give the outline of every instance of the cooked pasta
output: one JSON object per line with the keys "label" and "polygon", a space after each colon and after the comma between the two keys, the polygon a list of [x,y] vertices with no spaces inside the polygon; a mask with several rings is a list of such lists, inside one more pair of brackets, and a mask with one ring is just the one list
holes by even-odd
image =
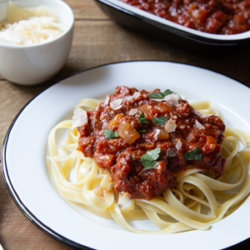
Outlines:
{"label": "cooked pasta", "polygon": [[[73,120],[65,120],[56,125],[51,131],[48,138],[48,153],[47,158],[49,175],[58,193],[67,201],[84,207],[97,215],[112,219],[119,223],[122,227],[132,232],[139,233],[173,233],[186,231],[195,229],[202,230],[210,229],[211,225],[227,216],[239,206],[249,195],[250,185],[250,137],[244,133],[236,129],[226,128],[222,145],[221,153],[225,159],[225,163],[223,173],[218,177],[210,175],[202,169],[191,167],[184,171],[178,172],[176,185],[172,188],[166,189],[162,194],[150,199],[143,199],[139,198],[131,199],[123,192],[120,193],[115,191],[110,172],[104,168],[99,167],[94,159],[90,157],[86,157],[78,149],[79,135],[79,131]],[[136,220],[141,220],[148,219],[158,226],[160,230],[147,230],[135,227],[130,222]],[[217,114],[210,106],[210,102],[198,102],[191,105],[194,109],[202,114]],[[101,100],[89,99],[84,99],[77,105],[76,109],[91,110],[95,109]],[[64,136],[58,131],[65,130]]]}

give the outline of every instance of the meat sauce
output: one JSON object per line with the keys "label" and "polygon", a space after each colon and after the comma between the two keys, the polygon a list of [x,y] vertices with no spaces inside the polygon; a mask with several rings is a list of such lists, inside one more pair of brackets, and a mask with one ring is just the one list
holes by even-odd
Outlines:
{"label": "meat sauce", "polygon": [[139,198],[150,199],[159,195],[167,189],[171,189],[175,187],[177,174],[189,168],[197,168],[202,169],[206,172],[215,176],[219,176],[222,172],[225,161],[220,152],[225,127],[222,121],[219,117],[213,115],[207,116],[202,115],[193,109],[185,100],[181,99],[179,95],[168,90],[164,93],[157,89],[151,92],[144,90],[139,91],[134,88],[124,87],[117,87],[115,93],[106,97],[105,101],[100,104],[94,111],[87,111],[87,119],[86,123],[78,128],[80,135],[78,148],[85,156],[94,158],[99,166],[106,169],[110,172],[114,186],[115,191],[127,193],[133,199]]}
{"label": "meat sauce", "polygon": [[244,32],[250,30],[250,0],[122,0],[122,1],[138,8],[179,24],[187,27],[206,32],[217,34],[235,34]]}

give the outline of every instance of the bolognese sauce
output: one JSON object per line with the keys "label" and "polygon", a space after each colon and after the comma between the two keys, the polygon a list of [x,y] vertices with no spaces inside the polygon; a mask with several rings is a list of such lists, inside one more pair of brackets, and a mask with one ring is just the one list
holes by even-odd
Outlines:
{"label": "bolognese sauce", "polygon": [[209,33],[220,34],[235,34],[244,32],[250,30],[250,0],[122,0],[122,1],[138,8],[156,15],[184,26]]}
{"label": "bolognese sauce", "polygon": [[158,88],[151,92],[123,86],[117,87],[115,93],[110,95],[93,111],[85,111],[85,122],[82,126],[78,127],[80,134],[78,149],[87,157],[92,157],[101,168],[105,168],[110,172],[114,186],[115,191],[127,193],[131,199],[142,198],[148,200],[159,195],[167,189],[171,189],[175,187],[176,183],[177,174],[190,168],[199,168],[206,172],[215,176],[219,176],[222,172],[225,161],[220,152],[221,146],[224,136],[225,125],[219,117],[212,115],[206,116],[199,113],[193,109],[186,100],[181,99],[179,95],[168,89],[162,93]]}

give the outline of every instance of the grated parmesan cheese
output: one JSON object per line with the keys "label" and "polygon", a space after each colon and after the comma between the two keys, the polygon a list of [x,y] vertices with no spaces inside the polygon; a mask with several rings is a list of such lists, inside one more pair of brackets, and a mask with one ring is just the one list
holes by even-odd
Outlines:
{"label": "grated parmesan cheese", "polygon": [[160,132],[160,129],[156,129],[155,132],[154,136],[154,140],[158,140],[158,136]]}
{"label": "grated parmesan cheese", "polygon": [[121,99],[117,99],[113,100],[110,104],[110,107],[114,110],[120,109],[122,106],[123,99],[119,98]]}
{"label": "grated parmesan cheese", "polygon": [[165,124],[165,129],[167,133],[170,133],[175,131],[177,126],[176,123],[176,121],[172,119],[169,119]]}
{"label": "grated parmesan cheese", "polygon": [[179,103],[180,97],[177,93],[172,93],[172,94],[165,96],[164,99],[166,101],[168,101],[171,106],[175,106]]}
{"label": "grated parmesan cheese", "polygon": [[128,114],[129,115],[136,115],[134,114],[138,113],[138,109],[137,108],[134,108],[130,109],[130,110]]}
{"label": "grated parmesan cheese", "polygon": [[182,143],[180,139],[178,139],[175,146],[178,151],[181,149],[182,145]]}
{"label": "grated parmesan cheese", "polygon": [[49,41],[51,41],[58,37],[63,31],[62,25],[61,25],[56,17],[48,7],[42,7],[42,6],[35,8],[20,8],[15,5],[11,3],[9,6],[7,21],[3,22],[0,26],[0,41],[11,44],[20,45],[31,45],[40,44]]}
{"label": "grated parmesan cheese", "polygon": [[199,129],[204,129],[205,127],[197,120],[195,120],[195,127]]}
{"label": "grated parmesan cheese", "polygon": [[79,127],[88,123],[88,119],[87,112],[85,110],[78,108],[76,110],[75,108],[74,114],[72,120],[73,120],[72,123],[72,128],[74,128]]}

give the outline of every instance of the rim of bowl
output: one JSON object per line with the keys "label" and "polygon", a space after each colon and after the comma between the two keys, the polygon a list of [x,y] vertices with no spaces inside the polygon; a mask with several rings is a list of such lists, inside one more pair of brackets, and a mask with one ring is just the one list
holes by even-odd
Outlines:
{"label": "rim of bowl", "polygon": [[[4,43],[0,41],[0,47],[11,48],[19,49],[34,48],[43,46],[49,44],[53,43],[58,40],[62,38],[64,36],[73,28],[74,24],[74,15],[73,11],[70,6],[63,1],[59,0],[49,0],[55,2],[59,5],[60,5],[64,6],[62,7],[68,10],[70,14],[70,19],[68,28],[65,29],[59,36],[52,40],[43,42],[39,44],[27,45],[19,45],[8,43]],[[36,4],[33,6],[39,6],[39,2],[33,2]],[[56,8],[49,7],[53,10]]]}
{"label": "rim of bowl", "polygon": [[146,11],[141,10],[135,7],[123,2],[120,0],[96,0],[99,2],[103,3],[112,7],[118,9],[131,15],[136,15],[141,18],[147,23],[147,19],[156,22],[156,23],[166,25],[181,31],[201,37],[213,40],[222,41],[234,41],[241,40],[250,39],[250,31],[242,32],[242,33],[226,35],[222,34],[213,34],[189,28],[179,24],[173,22],[163,18],[157,16]]}

